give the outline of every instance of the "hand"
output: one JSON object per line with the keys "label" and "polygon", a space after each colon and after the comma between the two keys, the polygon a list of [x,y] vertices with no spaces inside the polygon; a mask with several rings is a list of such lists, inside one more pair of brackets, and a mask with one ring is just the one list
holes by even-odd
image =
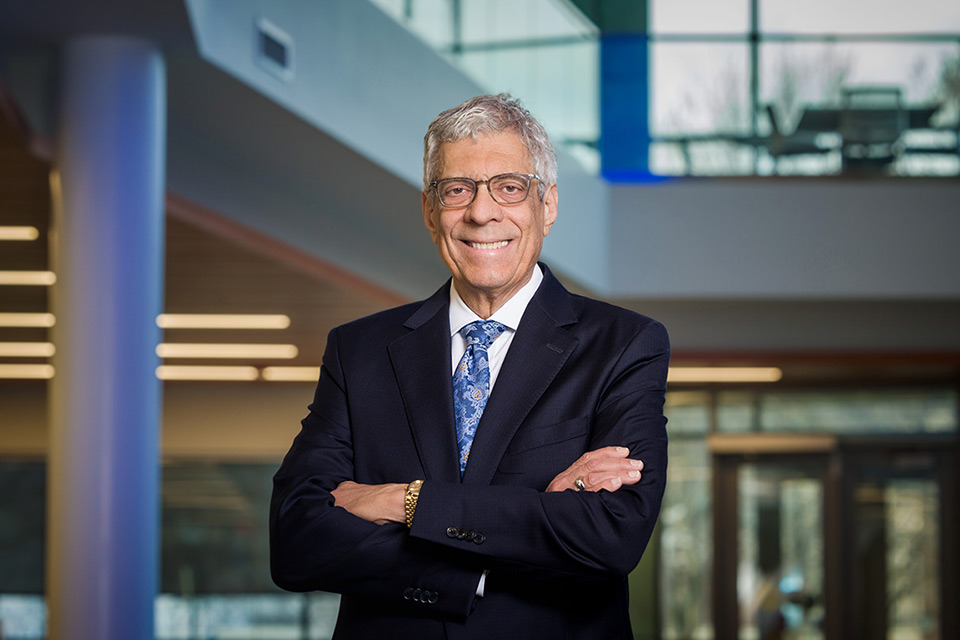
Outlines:
{"label": "hand", "polygon": [[627,458],[630,450],[624,447],[610,446],[585,453],[569,467],[554,478],[547,487],[548,492],[562,491],[570,489],[578,490],[575,484],[577,478],[581,479],[587,491],[597,492],[603,489],[614,492],[624,485],[631,485],[640,481],[643,461]]}
{"label": "hand", "polygon": [[350,481],[343,481],[331,492],[335,500],[335,505],[343,508],[352,514],[375,524],[384,524],[388,522],[405,523],[404,497],[407,485],[399,483],[373,485],[361,484]]}

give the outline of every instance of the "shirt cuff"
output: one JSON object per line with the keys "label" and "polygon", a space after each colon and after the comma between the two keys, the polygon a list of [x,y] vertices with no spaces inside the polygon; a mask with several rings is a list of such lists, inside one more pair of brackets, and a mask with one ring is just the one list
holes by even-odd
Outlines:
{"label": "shirt cuff", "polygon": [[477,587],[476,594],[477,597],[484,597],[484,592],[486,579],[489,572],[488,570],[484,570],[481,576]]}

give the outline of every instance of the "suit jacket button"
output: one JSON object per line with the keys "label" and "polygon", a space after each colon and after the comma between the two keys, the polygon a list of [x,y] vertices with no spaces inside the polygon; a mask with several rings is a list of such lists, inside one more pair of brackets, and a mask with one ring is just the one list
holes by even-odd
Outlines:
{"label": "suit jacket button", "polygon": [[452,527],[447,528],[446,533],[447,536],[451,538],[455,538],[459,535],[459,530],[455,527],[450,526]]}
{"label": "suit jacket button", "polygon": [[464,530],[460,530],[456,536],[458,540],[464,540],[468,532]]}
{"label": "suit jacket button", "polygon": [[475,540],[476,533],[471,530],[472,531],[467,531],[465,537],[464,536],[465,541],[470,542]]}
{"label": "suit jacket button", "polygon": [[476,532],[474,535],[473,540],[477,545],[482,544],[485,540],[485,535],[480,532]]}
{"label": "suit jacket button", "polygon": [[439,598],[439,594],[436,592],[431,592],[430,597],[429,595],[428,602],[431,604],[436,604]]}
{"label": "suit jacket button", "polygon": [[409,600],[412,598],[413,591],[413,587],[409,587],[404,590],[403,595],[404,599]]}
{"label": "suit jacket button", "polygon": [[418,588],[413,590],[411,597],[413,601],[420,601],[421,589]]}

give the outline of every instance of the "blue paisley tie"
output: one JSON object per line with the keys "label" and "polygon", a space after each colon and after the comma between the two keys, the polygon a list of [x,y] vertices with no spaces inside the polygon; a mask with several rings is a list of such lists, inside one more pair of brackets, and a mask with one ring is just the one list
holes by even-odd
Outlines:
{"label": "blue paisley tie", "polygon": [[453,380],[454,401],[460,469],[463,474],[477,427],[489,396],[490,384],[490,374],[487,348],[505,331],[505,326],[495,321],[476,321],[463,327],[460,332],[466,341],[467,348],[454,373]]}

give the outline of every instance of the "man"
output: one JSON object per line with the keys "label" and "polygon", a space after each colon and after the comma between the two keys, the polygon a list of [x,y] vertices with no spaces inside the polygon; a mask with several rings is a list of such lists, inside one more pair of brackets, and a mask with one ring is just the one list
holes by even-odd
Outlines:
{"label": "man", "polygon": [[425,134],[423,220],[453,278],[428,299],[361,319],[330,331],[316,394],[300,433],[276,475],[271,511],[271,555],[273,578],[280,587],[294,591],[325,590],[343,594],[334,638],[631,638],[626,577],[640,559],[659,512],[666,471],[665,419],[662,413],[669,349],[665,329],[647,317],[568,293],[539,259],[543,241],[557,218],[556,160],[544,129],[516,102],[502,95],[477,97],[439,115]]}

